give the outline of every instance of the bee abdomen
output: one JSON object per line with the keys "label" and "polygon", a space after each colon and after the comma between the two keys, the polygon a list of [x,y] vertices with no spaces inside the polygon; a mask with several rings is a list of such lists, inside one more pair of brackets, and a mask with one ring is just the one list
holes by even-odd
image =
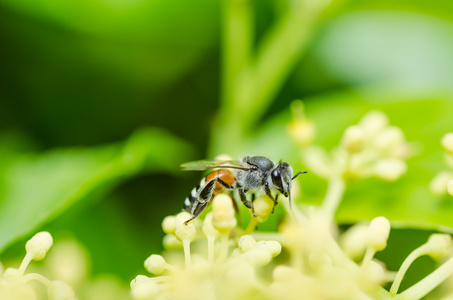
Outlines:
{"label": "bee abdomen", "polygon": [[[199,195],[201,190],[211,181],[219,177],[223,181],[230,186],[235,186],[236,180],[231,171],[224,169],[220,169],[209,173],[205,176],[195,188],[193,188],[188,197],[184,200],[183,210],[192,213],[193,208],[199,201]],[[209,201],[211,200],[213,196],[223,192],[226,188],[218,182],[215,182]]]}

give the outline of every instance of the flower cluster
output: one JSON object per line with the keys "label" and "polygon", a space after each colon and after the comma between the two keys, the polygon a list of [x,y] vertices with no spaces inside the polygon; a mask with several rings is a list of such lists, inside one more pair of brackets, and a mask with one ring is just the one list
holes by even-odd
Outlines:
{"label": "flower cluster", "polygon": [[[319,207],[303,207],[296,204],[290,207],[287,199],[281,200],[287,213],[281,221],[276,232],[255,231],[256,225],[267,220],[273,210],[273,201],[266,196],[259,197],[254,201],[255,217],[251,216],[248,226],[244,229],[238,226],[231,198],[223,194],[216,196],[211,204],[212,209],[201,222],[201,216],[185,226],[184,221],[190,218],[190,214],[183,213],[165,218],[162,224],[165,235],[163,242],[166,251],[161,255],[152,254],[145,262],[145,268],[155,276],[138,275],[131,283],[131,293],[134,299],[297,299],[420,299],[448,278],[453,272],[453,259],[451,255],[451,237],[447,234],[432,234],[428,241],[409,254],[397,272],[388,271],[383,263],[374,258],[376,253],[386,248],[392,224],[383,215],[368,222],[360,222],[342,233],[335,222],[334,216],[349,180],[373,176],[393,182],[406,172],[406,160],[410,154],[410,147],[399,127],[390,126],[387,116],[380,112],[370,112],[359,123],[346,129],[339,145],[330,157],[324,149],[311,145],[315,132],[315,125],[304,116],[302,103],[293,103],[296,118],[289,126],[291,136],[301,148],[302,155],[310,170],[328,180],[328,188],[324,200]],[[419,256],[427,255],[436,260],[447,259],[436,270],[411,287],[403,291],[399,289],[402,279],[410,266]],[[390,291],[383,288],[391,282]],[[298,193],[295,189],[292,194],[296,199]]]}
{"label": "flower cluster", "polygon": [[312,134],[315,130],[313,123],[300,112],[302,103],[296,102],[292,105],[294,120],[290,125],[289,131],[295,142],[301,145],[304,160],[310,170],[325,179],[332,179],[333,177],[356,178],[376,177],[388,181],[394,181],[400,178],[407,170],[406,160],[410,155],[410,147],[405,138],[403,131],[398,127],[389,125],[388,117],[380,111],[372,111],[364,116],[357,125],[350,126],[345,130],[339,147],[333,149],[330,156],[323,148],[309,144],[313,139]]}
{"label": "flower cluster", "polygon": [[441,143],[445,151],[445,160],[447,164],[451,170],[449,171],[443,171],[437,174],[433,179],[430,184],[431,191],[435,194],[440,196],[444,195],[448,192],[449,194],[453,196],[453,131],[443,136]]}
{"label": "flower cluster", "polygon": [[59,280],[50,280],[41,274],[35,273],[29,273],[25,274],[26,269],[32,260],[38,261],[44,259],[47,253],[52,246],[53,242],[52,236],[47,232],[39,232],[30,239],[26,244],[26,254],[19,268],[9,268],[5,270],[0,270],[0,299],[17,300],[29,300],[38,299],[38,292],[29,285],[30,282],[35,281],[39,282],[47,288],[48,299],[53,300],[68,300],[75,299],[74,293],[71,287],[63,281]]}

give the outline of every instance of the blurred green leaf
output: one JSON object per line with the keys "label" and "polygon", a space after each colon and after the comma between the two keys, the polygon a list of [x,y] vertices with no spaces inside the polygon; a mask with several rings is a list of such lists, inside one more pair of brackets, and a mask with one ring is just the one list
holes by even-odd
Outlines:
{"label": "blurred green leaf", "polygon": [[324,69],[339,80],[355,83],[372,82],[390,82],[413,90],[423,87],[451,87],[453,60],[451,54],[453,50],[453,25],[451,21],[425,14],[394,10],[365,10],[345,13],[329,21],[319,36],[318,41],[313,45],[315,53]]}
{"label": "blurred green leaf", "polygon": [[87,198],[91,200],[100,197],[119,183],[140,172],[169,172],[179,170],[179,164],[190,159],[193,150],[186,143],[163,131],[156,129],[143,129],[136,132],[124,143],[92,148],[78,148],[54,150],[44,154],[31,154],[12,156],[7,160],[0,160],[1,182],[2,189],[0,203],[0,250],[16,239],[28,233],[44,222],[62,212],[73,203]]}

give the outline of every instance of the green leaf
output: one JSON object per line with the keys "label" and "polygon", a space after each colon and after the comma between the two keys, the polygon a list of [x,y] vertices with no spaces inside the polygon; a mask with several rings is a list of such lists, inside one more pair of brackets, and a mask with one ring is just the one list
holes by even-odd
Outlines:
{"label": "green leaf", "polygon": [[163,131],[155,129],[142,129],[134,134],[124,143],[92,148],[78,148],[53,150],[43,154],[30,154],[10,156],[8,160],[0,160],[1,179],[0,218],[0,250],[18,238],[29,233],[41,224],[62,212],[75,202],[87,199],[92,200],[100,197],[113,188],[119,183],[141,172],[170,172],[179,170],[179,164],[191,159],[192,149],[186,143]]}

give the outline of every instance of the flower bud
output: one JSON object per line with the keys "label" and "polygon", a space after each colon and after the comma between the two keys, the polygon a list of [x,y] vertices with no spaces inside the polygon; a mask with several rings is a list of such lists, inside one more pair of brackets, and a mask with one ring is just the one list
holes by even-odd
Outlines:
{"label": "flower bud", "polygon": [[342,235],[340,240],[341,246],[347,255],[354,260],[357,260],[361,258],[365,252],[366,246],[366,240],[368,229],[368,225],[360,223],[353,226],[349,229]]}
{"label": "flower bud", "polygon": [[206,215],[206,216],[203,223],[202,230],[205,236],[208,237],[210,236],[216,238],[219,236],[220,232],[214,227],[213,220],[213,213],[211,212]]}
{"label": "flower bud", "polygon": [[245,236],[241,236],[238,242],[238,246],[242,252],[246,252],[254,248],[256,244],[256,241],[253,236],[249,235],[243,235]]}
{"label": "flower bud", "polygon": [[271,198],[266,195],[265,195],[258,197],[253,203],[254,211],[256,215],[256,220],[261,223],[266,221],[271,213],[272,213],[274,206],[274,202]]}
{"label": "flower bud", "polygon": [[356,153],[362,151],[364,147],[365,141],[365,132],[362,127],[355,125],[357,126],[351,126],[346,129],[344,133],[341,141],[342,145],[348,152],[352,153]]}
{"label": "flower bud", "polygon": [[174,216],[166,216],[162,222],[162,227],[163,231],[167,234],[173,234],[175,233],[176,223],[176,217]]}
{"label": "flower bud", "polygon": [[438,260],[448,255],[450,251],[451,241],[451,236],[448,234],[432,234],[429,238],[427,243],[425,245],[426,249],[426,253],[433,258],[433,259]]}
{"label": "flower bud", "polygon": [[368,113],[360,120],[360,122],[359,123],[365,131],[368,134],[373,135],[377,133],[383,129],[387,126],[389,122],[388,118],[383,112],[379,111],[372,111]]}
{"label": "flower bud", "polygon": [[259,247],[265,249],[271,253],[272,257],[276,257],[277,256],[281,253],[282,247],[280,243],[279,242],[270,240],[271,241],[265,241],[263,240],[256,243],[256,247]]}
{"label": "flower bud", "polygon": [[177,239],[175,235],[171,234],[168,234],[164,236],[163,241],[162,243],[164,248],[168,250],[172,250],[179,249],[183,248],[183,245],[181,241]]}
{"label": "flower bud", "polygon": [[221,233],[226,233],[228,232],[237,225],[237,221],[235,218],[235,212],[233,207],[232,200],[228,195],[224,194],[218,194],[213,200],[212,206],[213,222],[214,227]]}
{"label": "flower bud", "polygon": [[453,180],[453,173],[444,171],[437,174],[431,181],[429,186],[432,193],[438,196],[440,196],[445,195],[446,191],[453,195],[450,191],[448,185],[451,180]]}
{"label": "flower bud", "polygon": [[157,283],[155,281],[148,277],[142,275],[138,275],[130,284],[131,288],[131,294],[134,299],[142,300],[149,299],[153,299],[159,292],[159,287]]}
{"label": "flower bud", "polygon": [[308,145],[314,140],[316,133],[316,128],[313,122],[307,119],[299,119],[291,121],[288,128],[289,134],[293,141],[302,146]]}
{"label": "flower bud", "polygon": [[49,289],[49,299],[52,300],[70,300],[75,299],[75,295],[73,289],[67,284],[63,281],[59,280],[53,280],[55,281],[51,281]]}
{"label": "flower bud", "polygon": [[254,247],[254,248],[244,254],[243,255],[249,263],[253,266],[258,267],[266,265],[272,260],[272,256],[271,252],[266,249],[261,248],[257,247]]}
{"label": "flower bud", "polygon": [[11,279],[15,280],[21,277],[22,275],[22,273],[19,273],[19,270],[15,268],[11,268],[11,267],[5,270],[3,274],[3,278],[7,279]]}
{"label": "flower bud", "polygon": [[146,270],[155,275],[159,275],[165,271],[166,270],[166,266],[167,264],[164,258],[160,255],[153,254],[145,260],[144,265],[146,269]]}
{"label": "flower bud", "polygon": [[196,235],[196,230],[195,225],[192,221],[187,224],[184,223],[192,217],[188,212],[180,212],[176,217],[175,236],[176,236],[178,240],[182,241],[186,240],[191,242],[195,239]]}
{"label": "flower bud", "polygon": [[40,232],[36,234],[26,243],[26,251],[31,254],[32,254],[32,259],[35,260],[42,260],[45,256],[50,248],[52,247],[53,241],[52,236],[47,232]]}
{"label": "flower bud", "polygon": [[405,173],[407,169],[407,165],[403,160],[395,158],[390,158],[384,159],[378,161],[375,166],[375,172],[376,176],[384,180],[389,181],[395,181]]}
{"label": "flower bud", "polygon": [[394,150],[405,141],[404,133],[401,129],[395,126],[389,126],[378,133],[374,141],[374,144],[377,149],[384,153],[393,154]]}
{"label": "flower bud", "polygon": [[453,179],[451,180],[449,180],[447,184],[447,190],[450,195],[453,196]]}
{"label": "flower bud", "polygon": [[373,249],[377,252],[382,250],[386,248],[389,235],[391,227],[389,220],[381,216],[382,217],[377,217],[372,220],[368,228],[366,243],[368,247]]}
{"label": "flower bud", "polygon": [[372,260],[368,262],[361,268],[361,276],[360,281],[362,281],[362,284],[369,285],[373,286],[374,288],[376,284],[378,285],[382,285],[385,281],[385,272],[386,272],[383,266],[379,263],[375,261]]}
{"label": "flower bud", "polygon": [[448,133],[443,136],[441,142],[442,145],[446,151],[452,154],[453,154],[453,131],[452,133]]}
{"label": "flower bud", "polygon": [[304,146],[309,144],[313,141],[316,134],[316,128],[313,122],[305,117],[304,109],[304,105],[302,101],[296,100],[291,103],[291,110],[293,115],[293,119],[290,123],[288,127],[288,131],[290,136],[295,142],[301,146]]}

